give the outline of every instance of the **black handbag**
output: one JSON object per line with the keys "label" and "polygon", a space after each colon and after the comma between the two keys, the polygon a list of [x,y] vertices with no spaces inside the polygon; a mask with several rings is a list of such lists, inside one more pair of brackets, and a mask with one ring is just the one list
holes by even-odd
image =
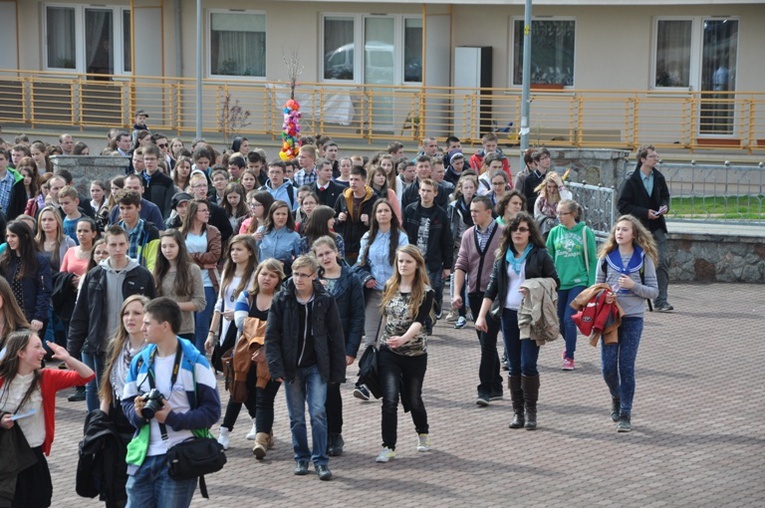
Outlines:
{"label": "black handbag", "polygon": [[227,461],[222,445],[212,438],[208,437],[193,437],[185,440],[168,449],[166,456],[169,476],[176,480],[186,480],[217,472],[221,470]]}
{"label": "black handbag", "polygon": [[359,361],[359,384],[365,384],[372,395],[378,399],[383,395],[382,387],[378,375],[378,350],[374,344],[370,344],[365,350]]}

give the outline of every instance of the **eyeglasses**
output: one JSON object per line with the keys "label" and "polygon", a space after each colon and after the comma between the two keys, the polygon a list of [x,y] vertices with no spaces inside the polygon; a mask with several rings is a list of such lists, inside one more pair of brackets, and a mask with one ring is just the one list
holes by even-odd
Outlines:
{"label": "eyeglasses", "polygon": [[300,279],[305,278],[309,278],[314,275],[312,274],[314,273],[308,274],[297,272],[293,272],[292,275],[293,279],[295,278]]}
{"label": "eyeglasses", "polygon": [[190,187],[197,189],[195,188],[206,188],[207,186],[206,182],[201,184],[195,184]]}
{"label": "eyeglasses", "polygon": [[571,214],[573,212],[559,212],[561,211],[557,212],[558,217],[559,216],[563,216]]}
{"label": "eyeglasses", "polygon": [[250,208],[255,208],[263,205],[259,204],[261,203],[256,202],[247,203]]}
{"label": "eyeglasses", "polygon": [[516,229],[512,231],[515,232],[520,232],[525,233],[530,231],[531,230],[527,227],[519,227]]}
{"label": "eyeglasses", "polygon": [[166,143],[162,144],[157,144],[158,147],[163,148],[167,148],[169,145]]}

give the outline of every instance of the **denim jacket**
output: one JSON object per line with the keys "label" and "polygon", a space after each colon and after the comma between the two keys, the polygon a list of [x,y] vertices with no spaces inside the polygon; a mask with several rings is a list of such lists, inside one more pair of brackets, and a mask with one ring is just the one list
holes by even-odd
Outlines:
{"label": "denim jacket", "polygon": [[[360,245],[360,256],[359,261],[356,266],[357,273],[363,284],[372,279],[376,280],[375,290],[383,290],[385,283],[393,274],[393,267],[389,262],[390,232],[384,233],[379,232],[371,245],[369,243],[369,231],[361,238]],[[409,244],[408,237],[404,231],[399,230],[399,235],[398,246],[400,247]]]}

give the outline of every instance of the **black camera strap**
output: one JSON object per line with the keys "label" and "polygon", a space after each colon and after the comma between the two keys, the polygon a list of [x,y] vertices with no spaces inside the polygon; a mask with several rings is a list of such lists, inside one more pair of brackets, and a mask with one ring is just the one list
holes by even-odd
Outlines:
{"label": "black camera strap", "polygon": [[[170,381],[170,394],[168,394],[168,401],[172,391],[173,387],[177,380],[183,353],[181,343],[178,342],[173,368]],[[156,387],[154,379],[154,372],[153,367],[157,349],[155,348],[150,355],[149,359],[148,374],[148,378],[149,384],[152,389]],[[168,440],[167,429],[164,423],[157,422],[160,428],[162,440],[166,441]]]}

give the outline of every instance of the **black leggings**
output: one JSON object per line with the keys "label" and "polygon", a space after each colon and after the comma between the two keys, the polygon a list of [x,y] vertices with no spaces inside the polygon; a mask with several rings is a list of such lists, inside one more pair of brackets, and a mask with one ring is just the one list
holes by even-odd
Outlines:
{"label": "black leggings", "polygon": [[[253,367],[249,371],[246,381],[247,389],[247,398],[244,404],[248,411],[249,416],[256,419],[256,428],[258,432],[270,433],[273,427],[274,415],[274,400],[281,384],[273,380],[269,380],[264,388],[257,388],[257,369]],[[221,427],[225,427],[232,431],[239,415],[243,404],[236,402],[229,398],[224,417]]]}

